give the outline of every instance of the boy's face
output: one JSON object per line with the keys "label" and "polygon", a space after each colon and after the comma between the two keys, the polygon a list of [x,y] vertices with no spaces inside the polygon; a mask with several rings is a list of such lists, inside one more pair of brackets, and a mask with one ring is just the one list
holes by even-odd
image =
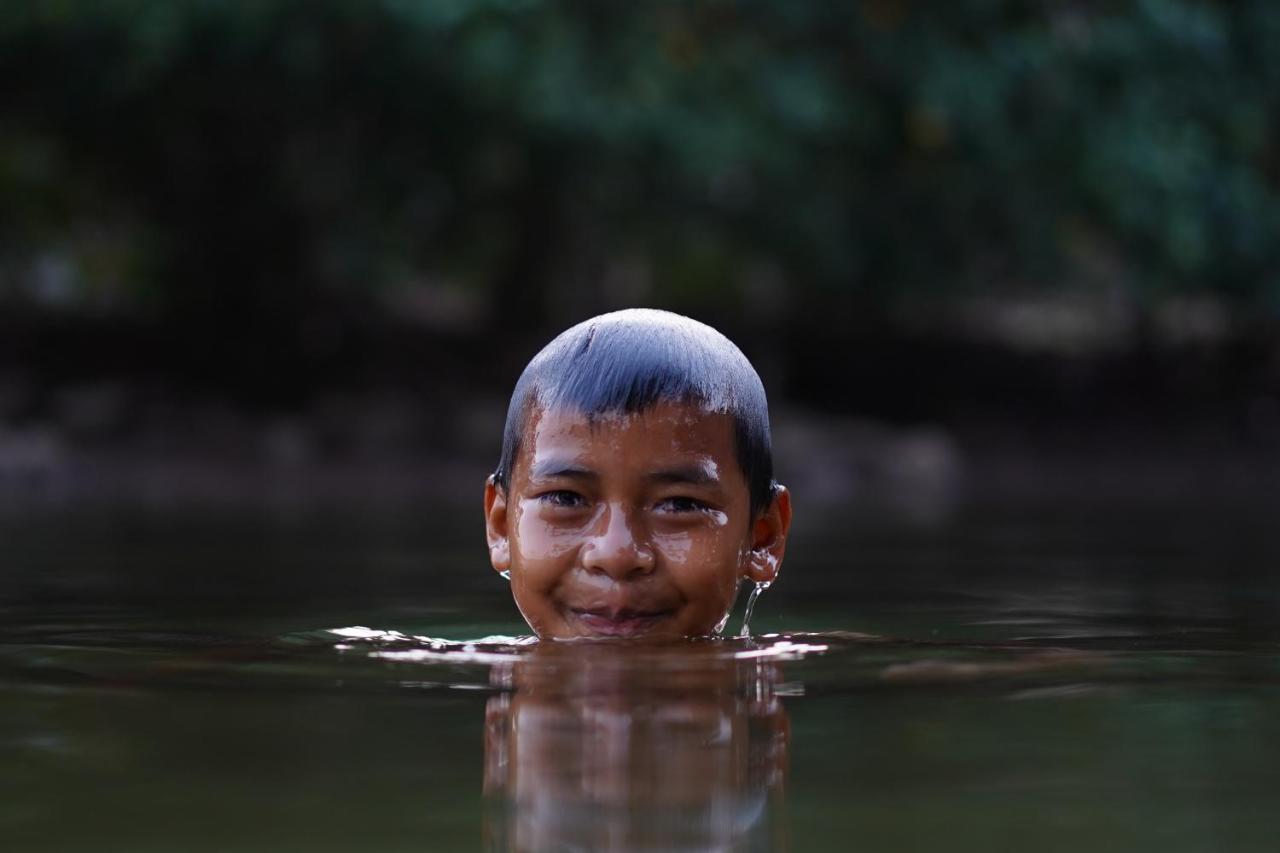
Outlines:
{"label": "boy's face", "polygon": [[663,403],[643,412],[589,418],[575,411],[534,412],[527,424],[506,494],[491,481],[486,488],[485,509],[491,559],[496,570],[509,571],[515,602],[534,631],[543,638],[594,636],[684,637],[711,634],[732,606],[740,580],[772,581],[781,562],[790,515],[789,497],[783,489],[765,513],[752,519],[747,483],[736,458],[732,418],[688,405]]}

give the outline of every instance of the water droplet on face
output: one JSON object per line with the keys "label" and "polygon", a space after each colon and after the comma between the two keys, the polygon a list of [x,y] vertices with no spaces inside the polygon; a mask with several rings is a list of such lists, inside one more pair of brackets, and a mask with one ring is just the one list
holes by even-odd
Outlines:
{"label": "water droplet on face", "polygon": [[748,599],[744,615],[743,624],[738,636],[741,638],[747,638],[751,637],[749,625],[753,612],[756,603],[761,594],[770,586],[771,582],[766,581],[756,583],[754,588],[751,592]]}

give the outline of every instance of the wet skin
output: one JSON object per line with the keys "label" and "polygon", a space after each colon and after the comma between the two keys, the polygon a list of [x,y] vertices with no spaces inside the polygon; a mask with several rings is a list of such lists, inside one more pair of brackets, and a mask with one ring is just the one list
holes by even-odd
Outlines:
{"label": "wet skin", "polygon": [[544,638],[605,637],[677,638],[712,634],[730,609],[741,581],[772,582],[782,561],[791,514],[789,494],[782,488],[765,511],[752,518],[746,478],[738,465],[731,417],[689,405],[663,403],[641,413],[598,416],[592,419],[576,411],[534,411],[526,427],[507,493],[490,480],[485,489],[486,526],[492,564],[497,571],[509,571],[515,602],[535,633]]}

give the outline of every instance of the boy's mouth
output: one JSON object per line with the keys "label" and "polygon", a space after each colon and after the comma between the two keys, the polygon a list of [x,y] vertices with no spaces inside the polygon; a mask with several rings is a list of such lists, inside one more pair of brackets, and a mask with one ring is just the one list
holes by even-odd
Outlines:
{"label": "boy's mouth", "polygon": [[651,631],[672,614],[671,610],[659,610],[643,611],[626,608],[617,609],[609,608],[569,608],[569,614],[585,634],[610,637],[630,637],[643,635]]}

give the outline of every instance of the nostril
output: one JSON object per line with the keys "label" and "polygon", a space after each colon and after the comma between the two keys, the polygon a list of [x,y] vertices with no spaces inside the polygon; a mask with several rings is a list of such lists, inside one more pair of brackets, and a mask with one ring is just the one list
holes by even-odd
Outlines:
{"label": "nostril", "polygon": [[641,574],[647,575],[653,572],[656,566],[656,561],[653,551],[647,548],[638,548],[636,555],[636,571]]}
{"label": "nostril", "polygon": [[587,549],[583,554],[582,565],[589,573],[607,575],[617,580],[646,575],[654,571],[656,564],[653,553],[650,549],[638,546],[633,542],[624,547],[607,548],[595,547]]}

